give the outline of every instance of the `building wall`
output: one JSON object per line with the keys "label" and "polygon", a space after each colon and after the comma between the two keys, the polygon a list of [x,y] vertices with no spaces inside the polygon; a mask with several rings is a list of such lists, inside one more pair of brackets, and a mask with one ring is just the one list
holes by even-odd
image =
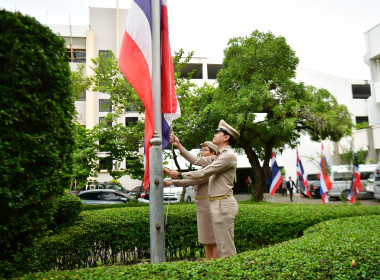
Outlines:
{"label": "building wall", "polygon": [[373,149],[370,150],[372,154],[376,154],[376,159],[375,163],[379,161],[380,147],[379,127],[380,123],[380,23],[366,32],[364,34],[366,46],[366,54],[364,55],[364,59],[365,63],[369,66],[371,75],[371,83],[370,81],[372,95],[368,100],[369,120],[369,124],[372,128],[372,137]]}

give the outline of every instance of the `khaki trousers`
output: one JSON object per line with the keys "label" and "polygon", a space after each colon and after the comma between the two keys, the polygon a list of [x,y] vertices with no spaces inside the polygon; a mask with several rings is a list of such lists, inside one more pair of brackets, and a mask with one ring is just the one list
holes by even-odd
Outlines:
{"label": "khaki trousers", "polygon": [[234,242],[234,221],[236,216],[238,212],[238,204],[233,196],[226,199],[216,200],[210,203],[210,208],[215,238],[220,257],[235,255],[237,254]]}

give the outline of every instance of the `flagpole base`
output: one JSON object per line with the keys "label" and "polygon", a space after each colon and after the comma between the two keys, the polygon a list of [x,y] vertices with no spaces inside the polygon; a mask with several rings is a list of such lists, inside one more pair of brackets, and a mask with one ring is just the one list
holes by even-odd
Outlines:
{"label": "flagpole base", "polygon": [[150,156],[150,192],[149,196],[150,226],[150,239],[151,259],[151,263],[160,263],[165,262],[165,241],[164,218],[163,186],[162,157],[162,141],[157,132],[155,132],[153,137],[150,142],[152,145],[149,150]]}

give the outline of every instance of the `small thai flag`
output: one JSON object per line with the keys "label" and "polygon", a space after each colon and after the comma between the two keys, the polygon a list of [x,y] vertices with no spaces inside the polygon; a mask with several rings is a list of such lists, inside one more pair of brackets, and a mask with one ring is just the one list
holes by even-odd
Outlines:
{"label": "small thai flag", "polygon": [[271,196],[275,195],[274,194],[282,183],[283,179],[282,177],[275,158],[274,153],[272,153],[271,164],[271,176],[270,174],[271,180],[270,191],[269,191]]}

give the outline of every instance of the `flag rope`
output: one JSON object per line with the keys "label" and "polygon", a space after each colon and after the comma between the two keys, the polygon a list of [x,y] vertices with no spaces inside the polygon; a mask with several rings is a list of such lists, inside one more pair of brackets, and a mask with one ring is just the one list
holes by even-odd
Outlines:
{"label": "flag rope", "polygon": [[[172,87],[171,78],[172,80],[172,75],[169,75],[169,84],[170,102],[170,117],[171,121],[170,130],[170,134],[174,133],[173,132],[173,128],[172,126],[173,120],[173,112],[172,93],[171,95],[172,91],[171,85]],[[170,198],[169,197],[166,214],[164,225],[167,225],[168,219],[168,215],[170,202]],[[168,62],[168,69],[170,69],[171,57],[170,53],[171,51],[169,46],[169,51],[167,55],[168,55],[169,59],[167,60]],[[172,155],[174,155],[174,146],[171,142],[171,147]],[[173,170],[174,164],[172,159],[171,166],[171,170]],[[170,185],[170,193],[171,191],[171,186],[173,185]]]}

